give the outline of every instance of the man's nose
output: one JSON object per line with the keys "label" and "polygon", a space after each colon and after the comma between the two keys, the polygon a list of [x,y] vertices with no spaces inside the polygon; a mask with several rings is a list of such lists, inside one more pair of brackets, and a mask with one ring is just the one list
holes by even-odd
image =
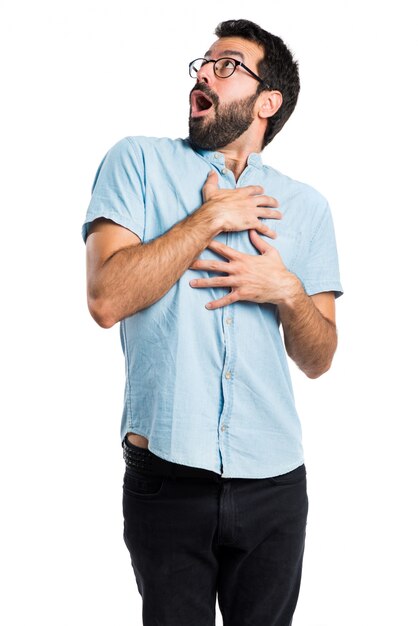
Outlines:
{"label": "man's nose", "polygon": [[200,69],[197,73],[197,82],[204,82],[209,85],[213,82],[215,78],[214,69],[214,62],[207,62],[209,63],[204,63]]}

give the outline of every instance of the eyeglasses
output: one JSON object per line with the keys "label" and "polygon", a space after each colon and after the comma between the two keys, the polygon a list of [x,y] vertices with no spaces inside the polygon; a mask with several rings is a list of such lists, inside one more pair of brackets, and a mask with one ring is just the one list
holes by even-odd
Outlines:
{"label": "eyeglasses", "polygon": [[228,78],[233,74],[238,66],[240,66],[268,89],[270,89],[270,86],[243,63],[232,58],[225,57],[216,60],[212,59],[198,58],[189,63],[189,74],[191,78],[197,78],[198,73],[205,64],[212,62],[215,75],[220,78]]}

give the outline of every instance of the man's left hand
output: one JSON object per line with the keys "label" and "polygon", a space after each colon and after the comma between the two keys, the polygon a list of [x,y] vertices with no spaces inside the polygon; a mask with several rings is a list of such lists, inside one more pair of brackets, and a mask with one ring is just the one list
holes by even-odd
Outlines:
{"label": "man's left hand", "polygon": [[216,287],[231,288],[231,292],[217,300],[210,302],[205,305],[207,309],[216,309],[233,303],[240,300],[250,301],[260,303],[272,303],[277,305],[281,303],[291,301],[300,291],[300,283],[296,276],[287,270],[277,249],[262,239],[255,229],[249,229],[249,235],[251,241],[261,254],[257,255],[242,253],[220,242],[213,240],[207,247],[229,260],[228,262],[212,260],[195,260],[188,269],[194,269],[227,273],[229,276],[217,276],[192,280],[189,284],[193,287]]}

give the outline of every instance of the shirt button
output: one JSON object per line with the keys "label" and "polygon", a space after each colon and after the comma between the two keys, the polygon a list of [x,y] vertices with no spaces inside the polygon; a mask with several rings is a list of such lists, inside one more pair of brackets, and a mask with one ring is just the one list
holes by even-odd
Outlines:
{"label": "shirt button", "polygon": [[229,371],[228,370],[225,374],[226,379],[230,379],[231,377],[231,372]]}
{"label": "shirt button", "polygon": [[221,431],[223,431],[224,432],[227,428],[227,426],[223,425],[221,427]]}
{"label": "shirt button", "polygon": [[233,324],[232,323],[232,319],[233,318],[229,317],[227,319],[226,317],[226,321],[225,319],[227,325]]}
{"label": "shirt button", "polygon": [[217,153],[215,153],[214,156],[215,159],[219,159],[220,157],[221,156]]}
{"label": "shirt button", "polygon": [[224,167],[221,171],[223,175],[224,173],[224,176],[227,172],[227,169],[225,168]]}

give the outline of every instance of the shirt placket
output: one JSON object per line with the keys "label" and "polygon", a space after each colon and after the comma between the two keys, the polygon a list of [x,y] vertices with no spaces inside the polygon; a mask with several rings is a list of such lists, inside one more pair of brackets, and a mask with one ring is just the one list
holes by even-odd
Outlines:
{"label": "shirt placket", "polygon": [[[234,373],[236,358],[235,313],[233,305],[228,305],[221,308],[224,345],[224,355],[223,366],[221,374],[221,383],[223,395],[223,405],[218,422],[218,430],[219,446],[221,461],[221,473],[229,473],[229,467],[231,462],[229,440],[231,424],[230,422],[233,406],[234,380]],[[220,153],[215,153],[212,162],[222,177],[222,187],[233,189],[237,186],[233,173],[225,167],[224,156]],[[226,245],[230,246],[231,233],[224,232]]]}

